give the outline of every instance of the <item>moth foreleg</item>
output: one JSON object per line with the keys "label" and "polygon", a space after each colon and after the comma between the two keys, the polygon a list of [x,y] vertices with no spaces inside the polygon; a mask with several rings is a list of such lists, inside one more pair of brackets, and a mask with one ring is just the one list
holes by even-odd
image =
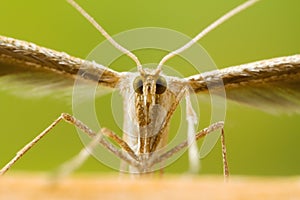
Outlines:
{"label": "moth foreleg", "polygon": [[[39,141],[53,129],[59,122],[63,120],[75,126],[91,137],[94,138],[97,134],[93,131],[87,126],[79,120],[78,120],[74,117],[71,115],[66,113],[62,113],[58,118],[43,131],[31,141],[27,144],[20,150],[17,152],[16,156],[7,163],[0,171],[0,175],[2,175],[8,171],[12,166],[15,163],[29,150]],[[120,150],[115,147],[107,141],[103,139],[103,137],[98,136],[101,138],[97,141],[101,144],[107,149],[123,160],[131,165],[135,166],[139,165],[139,163]],[[103,136],[102,134],[99,135]]]}
{"label": "moth foreleg", "polygon": [[[195,137],[196,139],[197,140],[217,130],[220,130],[221,128],[221,136],[222,152],[223,160],[224,172],[224,176],[225,178],[229,176],[228,165],[226,155],[226,151],[224,134],[223,127],[224,127],[224,123],[225,122],[221,121],[212,124],[206,128],[198,132]],[[185,148],[189,146],[189,144],[188,140],[186,140],[174,147],[168,151],[158,156],[153,158],[154,159],[149,160],[148,166],[151,167],[166,160]]]}

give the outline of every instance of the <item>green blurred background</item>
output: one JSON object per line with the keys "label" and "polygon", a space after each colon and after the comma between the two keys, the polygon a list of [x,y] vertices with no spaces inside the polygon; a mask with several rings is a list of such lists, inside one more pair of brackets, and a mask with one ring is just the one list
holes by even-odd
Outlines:
{"label": "green blurred background", "polygon": [[[273,176],[300,175],[300,157],[298,153],[300,149],[300,115],[272,115],[253,108],[228,101],[225,134],[226,132],[229,166],[232,174]],[[269,58],[299,53],[300,42],[299,38],[300,32],[300,1],[292,0],[264,0],[253,7],[239,14],[212,32],[199,42],[207,50],[219,68]],[[32,42],[50,48],[83,58],[100,42],[105,39],[64,0],[46,0],[42,1],[28,0],[24,1],[16,0],[1,0],[0,25],[0,34]],[[178,31],[192,37],[218,17],[244,1],[239,0],[181,1],[168,0],[162,1],[157,0],[147,1],[115,1],[77,0],[111,35],[130,29],[145,27],[163,27]],[[0,166],[4,165],[23,145],[34,137],[54,120],[62,112],[72,112],[70,99],[66,101],[53,98],[33,99],[20,97],[12,95],[7,92],[0,91],[0,122],[1,126],[0,137]],[[74,127],[62,122],[44,139],[15,165],[12,170],[41,171],[52,171],[64,161],[77,153],[83,147]],[[222,174],[222,166],[220,142],[207,157],[202,160],[202,169],[200,174]],[[91,158],[78,170],[82,172],[113,172],[110,168],[103,166],[95,158]],[[182,173],[188,169],[186,154],[166,170],[171,173]],[[134,67],[134,63],[128,59],[122,59],[111,67],[117,70],[127,70]],[[146,55],[141,52],[139,56],[142,62],[158,62],[163,54]],[[97,99],[97,105],[110,105],[110,95]],[[177,69],[184,68],[178,65],[175,60],[167,63]],[[112,128],[113,122],[106,121],[105,125]],[[110,118],[104,115],[99,110],[99,118]]]}

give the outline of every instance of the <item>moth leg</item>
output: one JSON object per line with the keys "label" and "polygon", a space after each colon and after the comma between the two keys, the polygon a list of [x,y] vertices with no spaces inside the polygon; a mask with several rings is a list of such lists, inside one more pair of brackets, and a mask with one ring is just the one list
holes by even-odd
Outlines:
{"label": "moth leg", "polygon": [[226,181],[229,176],[229,171],[227,157],[226,147],[225,142],[225,138],[224,129],[222,126],[221,133],[221,140],[222,150],[223,166],[223,172],[225,179]]}
{"label": "moth leg", "polygon": [[70,174],[81,166],[86,160],[90,155],[90,151],[91,153],[96,147],[102,138],[104,136],[105,136],[111,139],[115,142],[133,158],[133,159],[138,160],[138,158],[134,153],[133,151],[126,142],[113,132],[110,130],[106,128],[102,128],[95,138],[84,148],[74,157],[70,160],[61,165],[61,166],[58,171],[54,174],[55,178],[65,177],[66,176]]}
{"label": "moth leg", "polygon": [[[62,113],[56,120],[37,136],[20,150],[17,152],[16,156],[7,163],[0,171],[0,175],[2,175],[8,171],[12,166],[15,163],[29,150],[41,139],[50,132],[50,130],[54,128],[59,122],[63,120],[75,126],[91,137],[95,137],[97,134],[93,131],[87,126],[77,119],[69,114],[65,113]],[[137,166],[140,164],[123,152],[116,148],[111,144],[102,138],[99,141],[100,145],[101,144],[106,148],[117,156],[121,159],[130,164],[130,165]]]}
{"label": "moth leg", "polygon": [[186,102],[186,119],[188,123],[187,138],[189,148],[188,149],[189,164],[190,162],[189,169],[190,167],[189,171],[194,174],[198,173],[200,166],[199,152],[198,149],[196,138],[195,124],[197,123],[197,117],[192,105],[189,94],[187,94],[185,98]]}
{"label": "moth leg", "polygon": [[[198,132],[195,137],[197,141],[198,140],[201,138],[202,138],[208,134],[221,129],[221,134],[222,152],[224,169],[224,176],[226,179],[229,175],[227,160],[226,155],[225,139],[224,134],[223,128],[224,126],[224,122],[222,121],[218,122],[217,122]],[[155,157],[148,162],[148,166],[151,167],[154,165],[162,162],[173,156],[173,155],[187,147],[188,147],[189,143],[188,140],[186,140],[174,147],[173,148],[157,157]]]}
{"label": "moth leg", "polygon": [[54,177],[55,179],[64,177],[70,174],[80,167],[86,160],[90,155],[90,152],[92,152],[98,144],[102,138],[103,136],[101,132],[99,132],[92,140],[92,141],[83,148],[82,149],[79,153],[69,160],[63,163],[59,168],[54,174]]}
{"label": "moth leg", "polygon": [[20,150],[16,153],[16,156],[7,163],[0,171],[0,175],[2,175],[8,171],[14,163],[15,163],[30,149],[41,139],[63,119],[61,114],[51,125],[50,125],[42,132],[31,141],[27,144]]}
{"label": "moth leg", "polygon": [[130,146],[120,137],[112,131],[106,128],[102,128],[101,130],[102,134],[113,140],[115,142],[124,150],[134,159],[138,161],[138,157],[134,152]]}
{"label": "moth leg", "polygon": [[125,161],[121,160],[119,170],[120,174],[122,174],[124,172],[128,171],[129,166]]}

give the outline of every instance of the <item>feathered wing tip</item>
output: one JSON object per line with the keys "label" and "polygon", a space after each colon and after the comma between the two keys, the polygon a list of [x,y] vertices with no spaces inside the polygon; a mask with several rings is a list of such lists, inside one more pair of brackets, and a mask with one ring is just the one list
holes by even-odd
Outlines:
{"label": "feathered wing tip", "polygon": [[[219,70],[212,71],[198,75],[189,77],[187,79],[195,92],[199,93],[204,92],[208,92],[208,84],[210,90],[217,90],[223,87],[226,91],[227,98],[232,100],[252,106],[271,113],[300,113],[300,55],[293,55],[295,56],[290,56],[271,59],[227,68]],[[223,85],[213,83],[220,83],[222,79]]]}
{"label": "feathered wing tip", "polygon": [[282,81],[279,83],[265,84],[253,86],[244,86],[243,88],[237,89],[238,88],[227,90],[227,97],[232,100],[250,105],[274,114],[279,113],[300,113],[300,81],[288,81],[284,82]]}
{"label": "feathered wing tip", "polygon": [[[100,86],[106,86],[110,88],[115,88],[119,81],[120,77],[120,73],[116,72],[98,64],[70,56],[68,54],[41,47],[35,44],[2,36],[0,36],[0,90],[8,90],[12,93],[18,94],[27,97],[41,97],[50,95],[56,97],[71,96],[73,87],[76,79],[79,78],[86,83],[76,87],[84,92],[89,83],[96,84]],[[101,95],[108,90],[101,89],[96,92]]]}

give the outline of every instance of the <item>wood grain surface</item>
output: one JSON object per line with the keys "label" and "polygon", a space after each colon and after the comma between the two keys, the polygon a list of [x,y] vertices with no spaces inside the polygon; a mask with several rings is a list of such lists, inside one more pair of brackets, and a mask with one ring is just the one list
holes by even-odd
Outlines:
{"label": "wood grain surface", "polygon": [[123,175],[103,175],[99,174],[93,175],[78,175],[56,181],[49,179],[49,176],[42,174],[18,174],[10,174],[0,177],[0,199],[10,200],[11,199],[73,199],[71,200],[80,199],[165,199],[169,200],[180,199],[240,199],[246,200],[261,199],[270,199],[274,200],[281,199],[288,199],[295,200],[300,199],[300,177],[270,177],[266,178],[258,177],[244,177],[232,176],[228,182],[224,182],[223,177],[207,176],[172,176],[168,175],[160,178],[152,178],[146,177],[134,178]]}

